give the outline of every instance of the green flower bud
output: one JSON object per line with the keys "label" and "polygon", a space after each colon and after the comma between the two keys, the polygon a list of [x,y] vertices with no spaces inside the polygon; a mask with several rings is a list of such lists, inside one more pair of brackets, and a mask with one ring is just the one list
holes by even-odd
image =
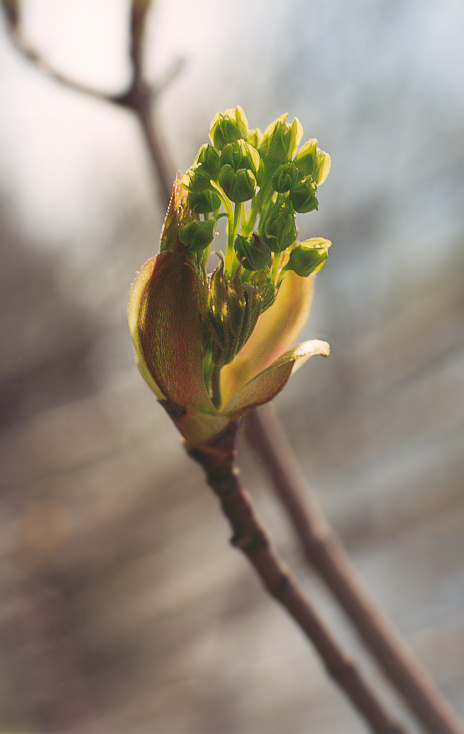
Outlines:
{"label": "green flower bud", "polygon": [[200,252],[207,248],[210,245],[214,238],[214,229],[216,224],[214,220],[198,221],[200,220],[194,220],[180,228],[179,239],[182,245],[190,252]]}
{"label": "green flower bud", "polygon": [[256,149],[258,149],[263,137],[262,131],[258,128],[254,128],[256,129],[249,131],[247,141],[250,145]]}
{"label": "green flower bud", "polygon": [[239,106],[235,109],[230,109],[223,113],[218,113],[212,121],[210,132],[210,136],[214,146],[220,151],[227,144],[242,139],[246,140],[248,136],[248,121],[242,108]]}
{"label": "green flower bud", "polygon": [[287,162],[280,165],[274,173],[271,180],[272,187],[276,192],[285,193],[291,190],[300,179],[300,174],[298,169],[293,162]]}
{"label": "green flower bud", "polygon": [[303,145],[294,158],[294,162],[303,176],[313,175],[314,172],[317,167],[317,139],[310,139]]}
{"label": "green flower bud", "polygon": [[291,125],[286,122],[288,115],[284,114],[275,121],[269,125],[265,132],[261,143],[259,147],[259,152],[265,162],[272,167],[291,160],[301,139],[303,132],[301,124],[296,117]]}
{"label": "green flower bud", "polygon": [[234,247],[237,258],[242,265],[246,270],[255,271],[263,270],[269,266],[271,259],[271,251],[267,244],[257,235],[253,234],[251,238],[248,238],[238,235],[234,243]]}
{"label": "green flower bud", "polygon": [[236,203],[243,202],[253,198],[256,190],[256,179],[252,171],[242,168],[237,171],[234,170],[231,165],[227,164],[221,168],[219,176],[219,183],[227,197],[232,201]]}
{"label": "green flower bud", "polygon": [[216,180],[219,170],[220,165],[219,160],[219,153],[210,144],[203,144],[200,148],[195,161],[196,164],[201,164],[203,170],[207,172],[213,180]]}
{"label": "green flower bud", "polygon": [[220,166],[229,165],[236,171],[240,169],[248,169],[252,171],[255,177],[259,168],[260,158],[257,150],[243,140],[239,140],[225,145],[220,156]]}
{"label": "green flower bud", "polygon": [[182,178],[182,184],[188,191],[197,193],[202,192],[211,187],[211,174],[206,170],[202,164],[196,164],[190,168]]}
{"label": "green flower bud", "polygon": [[207,190],[200,192],[189,192],[187,201],[190,209],[197,214],[204,214],[216,211],[221,205],[220,197],[213,190]]}
{"label": "green flower bud", "polygon": [[287,270],[293,270],[298,276],[305,277],[320,270],[326,261],[328,256],[328,250],[331,245],[330,241],[323,238],[314,238],[303,241],[290,252],[289,260],[285,268]]}
{"label": "green flower bud", "polygon": [[318,208],[318,201],[315,195],[317,188],[311,176],[310,175],[295,185],[295,187],[290,192],[289,197],[295,211],[301,213],[307,213]]}
{"label": "green flower bud", "polygon": [[317,165],[315,171],[313,175],[315,181],[317,185],[321,185],[326,179],[329,173],[331,165],[331,160],[330,155],[318,149],[317,154]]}
{"label": "green flower bud", "polygon": [[294,211],[286,201],[281,203],[277,202],[273,203],[268,210],[264,220],[260,225],[260,233],[270,248],[274,252],[281,252],[291,245],[295,241],[297,234]]}

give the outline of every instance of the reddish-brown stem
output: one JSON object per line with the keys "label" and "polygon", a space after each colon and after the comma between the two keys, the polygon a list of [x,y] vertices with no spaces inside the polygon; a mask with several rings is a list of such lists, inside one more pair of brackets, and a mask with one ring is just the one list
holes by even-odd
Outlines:
{"label": "reddish-brown stem", "polygon": [[361,675],[354,662],[340,646],[320,618],[300,585],[282,561],[271,544],[267,533],[255,514],[250,498],[242,486],[238,471],[234,466],[237,425],[232,423],[227,430],[208,443],[190,450],[190,455],[203,467],[209,484],[218,498],[232,529],[232,544],[243,552],[255,569],[265,588],[285,609],[317,650],[330,676],[345,693],[353,705],[369,725],[373,732],[385,734],[398,734],[404,730],[393,721]]}
{"label": "reddish-brown stem", "polygon": [[283,504],[299,538],[307,560],[321,577],[352,621],[360,635],[384,671],[427,732],[431,734],[462,734],[462,725],[419,663],[374,600],[349,558],[341,543],[328,524],[314,497],[310,494],[287,439],[271,406],[264,406],[259,410],[248,415],[246,422],[246,431],[249,441],[263,460],[274,487]]}

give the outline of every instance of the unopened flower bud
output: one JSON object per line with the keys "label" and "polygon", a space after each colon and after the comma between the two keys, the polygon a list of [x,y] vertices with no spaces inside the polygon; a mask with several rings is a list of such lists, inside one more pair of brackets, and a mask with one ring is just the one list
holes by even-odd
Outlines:
{"label": "unopened flower bud", "polygon": [[189,192],[187,201],[190,209],[197,214],[204,214],[213,212],[220,208],[221,204],[220,198],[213,190],[206,190],[201,192]]}
{"label": "unopened flower bud", "polygon": [[295,187],[290,191],[289,198],[296,212],[303,213],[307,213],[318,208],[318,201],[315,194],[317,187],[310,175],[296,184]]}
{"label": "unopened flower bud", "polygon": [[285,162],[291,160],[301,139],[303,131],[301,124],[296,117],[291,125],[286,122],[288,114],[284,114],[275,121],[269,125],[264,134],[259,150],[260,154],[265,162],[271,167]]}
{"label": "unopened flower bud", "polygon": [[225,145],[220,156],[220,166],[229,165],[236,171],[243,168],[251,170],[256,177],[259,166],[260,160],[257,150],[243,140],[239,140]]}
{"label": "unopened flower bud", "polygon": [[227,144],[242,139],[246,140],[248,136],[248,121],[242,108],[239,106],[235,109],[230,109],[223,113],[218,113],[213,120],[211,125],[210,134],[211,139],[215,147],[220,151]]}
{"label": "unopened flower bud", "polygon": [[254,196],[256,189],[256,179],[252,171],[242,168],[236,171],[228,163],[221,168],[219,176],[219,183],[228,198],[232,201],[236,203],[247,201]]}
{"label": "unopened flower bud", "polygon": [[287,202],[280,203],[276,201],[269,209],[263,222],[261,223],[259,232],[270,248],[274,252],[281,252],[291,245],[295,241],[297,234],[294,212]]}
{"label": "unopened flower bud", "polygon": [[330,241],[323,238],[312,238],[302,242],[293,249],[290,253],[289,260],[285,268],[287,270],[291,270],[301,277],[306,277],[320,270],[326,261],[328,256],[328,250],[331,245]]}
{"label": "unopened flower bud", "polygon": [[208,144],[203,144],[200,149],[195,160],[195,164],[201,164],[203,170],[207,172],[213,180],[216,180],[219,170],[220,165],[219,162],[219,154],[214,147]]}
{"label": "unopened flower bud", "polygon": [[274,190],[280,193],[285,193],[289,191],[293,188],[300,178],[300,174],[298,169],[293,162],[287,162],[280,165],[272,176],[271,183]]}
{"label": "unopened flower bud", "polygon": [[302,146],[294,158],[294,162],[303,176],[313,175],[315,170],[317,167],[317,139],[310,139]]}
{"label": "unopened flower bud", "polygon": [[262,131],[258,128],[253,129],[255,130],[250,130],[248,134],[247,142],[256,149],[258,149],[261,143],[263,136]]}
{"label": "unopened flower bud", "polygon": [[313,177],[317,185],[321,185],[326,179],[329,173],[331,165],[331,160],[330,155],[318,149],[317,154],[317,165]]}
{"label": "unopened flower bud", "polygon": [[188,191],[197,193],[202,192],[211,187],[211,174],[206,170],[202,164],[194,164],[182,178],[182,184]]}
{"label": "unopened flower bud", "polygon": [[234,247],[237,258],[246,270],[255,271],[263,270],[268,267],[271,259],[271,251],[267,244],[257,235],[253,234],[251,238],[248,238],[238,235],[235,240]]}
{"label": "unopened flower bud", "polygon": [[210,245],[214,238],[215,220],[210,220],[202,221],[194,220],[180,228],[179,239],[182,245],[190,252],[200,252],[207,248]]}

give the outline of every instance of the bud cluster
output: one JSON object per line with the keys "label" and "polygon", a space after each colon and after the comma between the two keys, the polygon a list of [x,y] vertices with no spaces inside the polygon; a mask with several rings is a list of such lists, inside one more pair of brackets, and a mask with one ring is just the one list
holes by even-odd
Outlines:
{"label": "bud cluster", "polygon": [[[201,146],[193,165],[182,178],[182,185],[186,192],[186,205],[179,231],[179,242],[203,273],[208,292],[205,338],[205,377],[231,361],[247,340],[260,314],[273,304],[284,274],[290,269],[303,278],[320,269],[326,260],[330,241],[320,238],[297,242],[296,214],[309,212],[318,208],[317,187],[324,182],[330,168],[330,156],[317,147],[317,140],[311,139],[299,148],[303,131],[297,117],[289,124],[286,113],[269,125],[263,134],[259,129],[250,129],[244,111],[239,107],[215,115],[210,128],[210,142]],[[216,224],[221,217],[226,219],[227,241],[225,257],[211,276],[206,274],[210,250],[216,234]]]}
{"label": "bud cluster", "polygon": [[[290,124],[284,114],[261,133],[259,129],[250,130],[243,110],[239,107],[216,115],[210,128],[210,142],[201,147],[193,164],[182,179],[176,178],[161,233],[159,251],[144,264],[131,287],[128,311],[129,325],[141,374],[183,436],[189,450],[212,440],[255,407],[270,401],[281,391],[294,371],[313,355],[329,355],[329,344],[315,339],[293,346],[308,317],[313,294],[313,279],[307,277],[319,270],[326,261],[330,242],[320,237],[297,242],[296,213],[317,210],[316,187],[323,182],[330,168],[330,157],[317,148],[317,140],[310,140],[299,148],[303,130],[297,118]],[[225,230],[226,234],[225,253],[214,252],[219,261],[212,273],[209,269],[210,252],[219,230]]]}
{"label": "bud cluster", "polygon": [[180,241],[189,251],[207,256],[214,237],[214,224],[220,217],[227,216],[227,236],[226,273],[232,276],[240,265],[242,269],[242,281],[253,282],[253,272],[262,271],[267,274],[269,282],[278,287],[283,271],[290,269],[305,277],[321,267],[321,252],[327,253],[328,243],[323,247],[308,240],[295,257],[288,256],[297,239],[296,213],[306,213],[318,208],[317,186],[324,182],[330,168],[330,157],[317,147],[317,140],[311,139],[298,149],[303,133],[301,125],[297,117],[290,125],[286,113],[270,124],[263,135],[259,129],[250,130],[246,116],[241,107],[215,115],[210,131],[210,143],[201,147],[192,166],[183,177],[182,184],[188,192],[187,205],[196,219],[184,227]]}

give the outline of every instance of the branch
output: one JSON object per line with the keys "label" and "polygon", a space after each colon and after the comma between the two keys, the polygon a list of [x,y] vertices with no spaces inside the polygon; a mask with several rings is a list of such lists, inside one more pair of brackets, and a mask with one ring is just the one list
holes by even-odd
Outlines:
{"label": "branch", "polygon": [[126,90],[117,94],[110,94],[82,83],[62,73],[53,66],[23,38],[20,23],[20,0],[1,0],[12,42],[21,55],[47,76],[63,86],[82,94],[129,109],[134,112],[142,128],[144,138],[148,146],[156,181],[161,187],[161,197],[166,207],[169,202],[173,182],[172,165],[154,123],[153,103],[179,73],[185,62],[181,59],[176,59],[161,80],[156,84],[149,84],[144,77],[143,68],[143,42],[149,10],[153,0],[131,0],[130,13],[130,55],[132,66],[132,79]]}
{"label": "branch", "polygon": [[255,513],[249,496],[241,485],[238,470],[234,467],[237,424],[233,424],[211,442],[191,450],[190,454],[204,469],[208,483],[219,500],[223,511],[229,521],[233,534],[231,543],[245,555],[255,569],[268,593],[280,603],[315,647],[323,661],[328,673],[347,696],[353,705],[370,726],[371,730],[379,734],[401,734],[404,730],[390,718],[358,670],[355,663],[338,644],[317,614],[302,588],[279,557],[271,544],[266,530],[260,523]]}
{"label": "branch", "polygon": [[2,0],[2,3],[11,39],[15,47],[23,57],[32,63],[39,70],[50,78],[62,85],[77,92],[105,101],[114,102],[118,102],[118,95],[113,96],[108,94],[103,91],[81,83],[76,80],[69,77],[53,67],[33,46],[29,44],[22,34],[20,23],[20,3],[10,0]]}
{"label": "branch", "polygon": [[349,617],[363,640],[387,676],[426,730],[432,734],[462,734],[462,725],[450,707],[372,597],[312,495],[308,495],[308,489],[287,439],[271,406],[263,406],[259,411],[255,411],[246,418],[246,432],[248,440],[264,462],[270,479],[287,512],[302,546],[306,559],[324,581]]}
{"label": "branch", "polygon": [[[153,165],[153,170],[156,181],[161,186],[161,196],[166,208],[170,199],[173,181],[172,164],[163,145],[154,122],[153,104],[154,100],[154,88],[149,86],[144,78],[143,63],[143,44],[148,14],[152,0],[131,0],[130,21],[130,55],[132,62],[132,81],[128,91],[114,101],[132,110],[140,123]],[[183,65],[177,61],[166,79],[172,80]],[[157,95],[166,87],[166,80],[157,87]]]}

